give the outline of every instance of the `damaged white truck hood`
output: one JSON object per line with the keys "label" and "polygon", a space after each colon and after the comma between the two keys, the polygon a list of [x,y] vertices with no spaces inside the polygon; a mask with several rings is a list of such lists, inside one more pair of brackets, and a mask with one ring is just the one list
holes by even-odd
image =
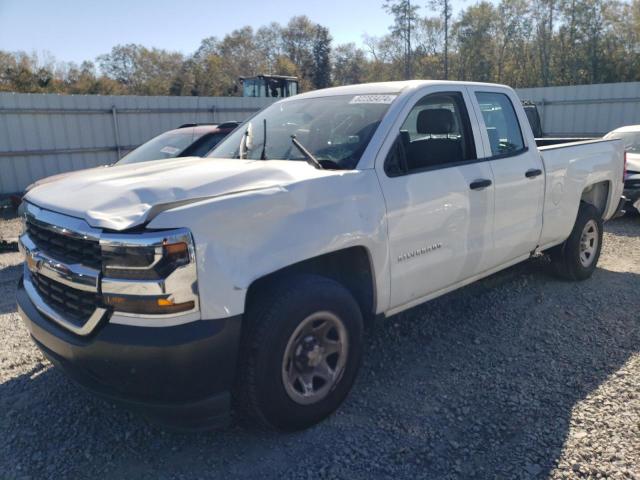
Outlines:
{"label": "damaged white truck hood", "polygon": [[203,199],[275,187],[285,188],[288,184],[321,176],[335,174],[340,172],[315,169],[305,162],[293,161],[270,161],[186,157],[176,159],[155,161],[75,172],[56,180],[35,187],[26,194],[26,200],[42,208],[84,219],[90,226],[115,230],[124,230],[144,223],[152,219],[158,212]]}

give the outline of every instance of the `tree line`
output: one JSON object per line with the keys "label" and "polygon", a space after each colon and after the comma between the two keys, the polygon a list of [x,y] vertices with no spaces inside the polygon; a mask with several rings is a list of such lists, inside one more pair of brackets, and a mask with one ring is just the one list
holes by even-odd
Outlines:
{"label": "tree line", "polygon": [[299,76],[302,91],[336,85],[415,78],[463,80],[505,83],[515,87],[524,87],[634,81],[640,80],[640,0],[502,0],[498,3],[482,1],[467,6],[454,16],[450,0],[384,0],[381,6],[390,16],[389,32],[381,36],[364,35],[361,47],[353,43],[335,44],[328,28],[315,23],[306,16],[294,16],[285,26],[274,22],[256,29],[248,26],[235,30],[221,38],[206,37],[195,52],[189,55],[135,44],[117,45],[110,52],[79,64],[57,61],[52,56],[0,50],[0,91],[56,93],[219,96],[241,95],[237,78],[264,73]]}

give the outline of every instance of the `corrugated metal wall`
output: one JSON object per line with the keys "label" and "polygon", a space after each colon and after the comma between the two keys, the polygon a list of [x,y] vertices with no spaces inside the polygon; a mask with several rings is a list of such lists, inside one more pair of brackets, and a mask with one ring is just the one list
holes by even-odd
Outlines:
{"label": "corrugated metal wall", "polygon": [[26,186],[34,181],[57,173],[111,163],[117,160],[119,152],[123,154],[148,140],[154,136],[185,123],[217,123],[232,120],[242,120],[257,110],[271,103],[274,99],[224,97],[110,96],[0,93],[0,195],[22,191]]}
{"label": "corrugated metal wall", "polygon": [[522,100],[531,100],[537,104],[542,121],[542,128],[545,135],[556,136],[600,136],[621,126],[628,125],[640,124],[640,82],[625,83],[518,89],[517,92]]}

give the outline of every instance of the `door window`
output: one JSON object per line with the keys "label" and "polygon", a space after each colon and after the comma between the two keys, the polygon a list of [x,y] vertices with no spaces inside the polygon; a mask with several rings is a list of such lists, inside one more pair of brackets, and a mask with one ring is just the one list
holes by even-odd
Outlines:
{"label": "door window", "polygon": [[392,176],[451,166],[476,159],[476,155],[470,122],[462,94],[458,92],[444,92],[428,95],[419,100],[410,112],[400,129],[399,135],[385,162],[385,169],[388,175]]}
{"label": "door window", "polygon": [[476,97],[479,103],[483,116],[490,144],[492,156],[508,156],[517,154],[525,150],[521,129],[513,106],[507,95],[501,93],[483,92],[476,92]]}

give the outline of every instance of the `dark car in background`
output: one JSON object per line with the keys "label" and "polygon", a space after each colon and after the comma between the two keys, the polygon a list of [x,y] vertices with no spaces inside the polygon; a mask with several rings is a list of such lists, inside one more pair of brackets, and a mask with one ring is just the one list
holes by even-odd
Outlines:
{"label": "dark car in background", "polygon": [[542,124],[542,120],[536,103],[529,100],[522,100],[522,105],[534,135],[537,147],[557,145],[565,143],[593,140],[596,138],[581,136],[549,136],[543,131]]}
{"label": "dark car in background", "polygon": [[239,122],[234,121],[220,124],[185,124],[176,129],[165,132],[153,138],[130,152],[114,164],[119,165],[171,158],[193,156],[204,156],[210,151],[224,138],[238,126]]}
{"label": "dark car in background", "polygon": [[[215,146],[238,126],[241,122],[232,121],[219,124],[185,124],[175,129],[163,133],[146,142],[133,150],[116,162],[106,167],[109,167],[178,157],[197,156],[202,157],[211,151]],[[65,172],[40,179],[26,187],[25,193],[36,187],[68,176],[71,172]],[[16,196],[11,202],[19,204],[21,200],[21,196]],[[105,168],[103,166],[93,168]]]}

